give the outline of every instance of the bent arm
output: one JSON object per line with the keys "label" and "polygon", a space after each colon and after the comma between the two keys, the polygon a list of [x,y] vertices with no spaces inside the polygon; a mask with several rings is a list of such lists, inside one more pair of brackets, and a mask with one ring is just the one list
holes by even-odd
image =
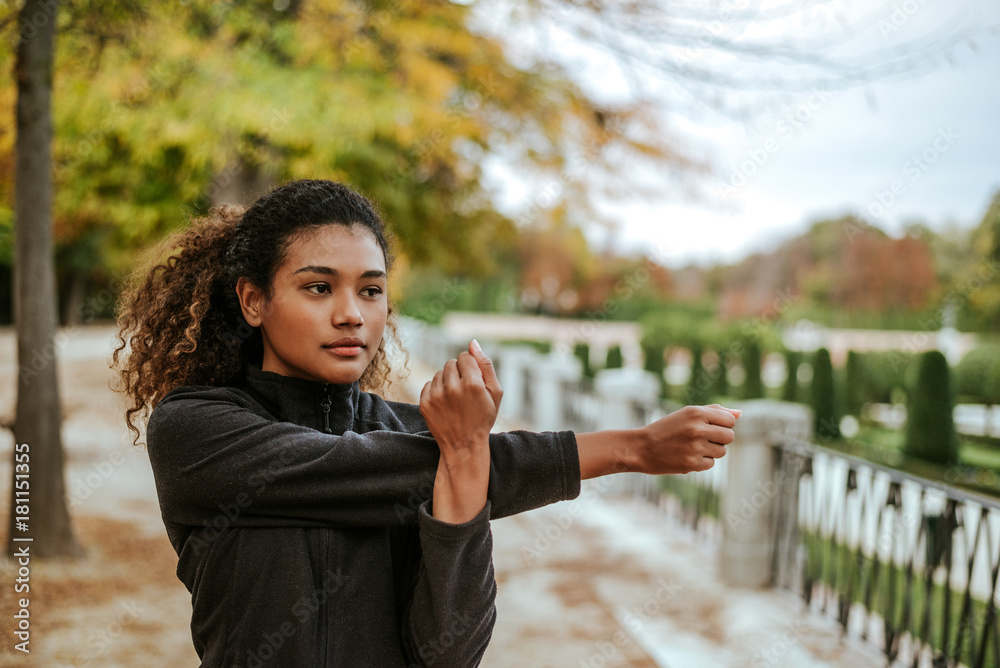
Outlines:
{"label": "bent arm", "polygon": [[[272,419],[256,412],[251,404],[236,395],[222,399],[217,390],[209,396],[195,392],[168,397],[153,411],[146,434],[164,520],[198,527],[222,517],[226,526],[387,526],[417,523],[419,506],[431,496],[439,456],[437,444],[429,433],[411,434],[393,431],[347,432],[338,436]],[[490,472],[489,495],[494,519],[578,496],[580,476],[575,440],[571,432],[490,434]]]}
{"label": "bent arm", "polygon": [[488,500],[482,510],[467,522],[460,524],[447,523],[431,516],[429,504],[422,505],[419,511],[420,542],[422,557],[410,605],[404,610],[402,634],[404,649],[411,666],[444,666],[459,668],[478,666],[491,638],[496,616],[495,600],[497,591],[492,558],[492,535],[489,522],[490,504]]}

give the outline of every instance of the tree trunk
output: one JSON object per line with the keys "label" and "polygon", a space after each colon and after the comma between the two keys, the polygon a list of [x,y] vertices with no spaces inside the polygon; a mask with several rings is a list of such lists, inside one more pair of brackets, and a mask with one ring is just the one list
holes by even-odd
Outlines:
{"label": "tree trunk", "polygon": [[69,556],[79,554],[65,500],[60,405],[56,370],[56,299],[52,231],[52,138],[51,97],[55,28],[58,0],[26,0],[19,18],[20,39],[15,68],[18,92],[16,119],[14,302],[19,367],[16,416],[14,428],[15,446],[8,554],[27,546],[31,554],[38,557]]}

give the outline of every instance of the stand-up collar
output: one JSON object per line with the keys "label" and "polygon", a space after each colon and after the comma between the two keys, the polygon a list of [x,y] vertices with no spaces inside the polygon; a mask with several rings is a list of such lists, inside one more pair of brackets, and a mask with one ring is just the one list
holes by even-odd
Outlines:
{"label": "stand-up collar", "polygon": [[245,375],[246,386],[257,396],[264,408],[278,419],[338,435],[354,429],[354,418],[357,413],[360,390],[358,381],[351,384],[329,384],[286,376],[263,370],[253,365],[247,365]]}

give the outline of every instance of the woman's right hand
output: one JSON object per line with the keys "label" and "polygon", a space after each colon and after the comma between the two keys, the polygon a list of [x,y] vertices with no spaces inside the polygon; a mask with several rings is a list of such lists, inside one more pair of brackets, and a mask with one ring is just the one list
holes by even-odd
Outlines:
{"label": "woman's right hand", "polygon": [[687,406],[641,428],[603,431],[577,435],[577,439],[582,478],[586,479],[620,472],[638,472],[650,474],[676,474],[710,469],[716,460],[726,454],[726,446],[736,438],[733,429],[742,411],[714,404],[707,406]]}
{"label": "woman's right hand", "polygon": [[741,411],[715,404],[704,406],[686,406],[640,429],[646,436],[638,441],[634,454],[635,471],[652,474],[671,474],[705,470],[712,467],[715,461],[726,454],[726,446],[735,439],[734,428]]}

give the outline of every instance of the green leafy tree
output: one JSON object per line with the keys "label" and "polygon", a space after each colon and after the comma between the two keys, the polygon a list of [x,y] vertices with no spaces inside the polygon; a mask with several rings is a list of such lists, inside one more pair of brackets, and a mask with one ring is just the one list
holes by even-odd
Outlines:
{"label": "green leafy tree", "polygon": [[991,331],[996,331],[1000,326],[1000,274],[995,270],[1000,259],[1000,190],[994,196],[978,227],[973,231],[972,238],[974,257],[967,268],[960,287],[966,287],[971,281],[983,287],[969,292],[967,307],[986,322]]}
{"label": "green leafy tree", "polygon": [[839,419],[833,367],[829,351],[825,348],[820,348],[813,357],[813,376],[811,386],[811,404],[814,411],[814,431],[816,438],[822,441],[840,438]]}
{"label": "green leafy tree", "polygon": [[[273,183],[295,178],[329,178],[347,181],[377,202],[396,235],[403,266],[433,266],[451,275],[491,276],[505,251],[515,248],[519,227],[495,209],[481,172],[485,156],[499,153],[542,183],[549,179],[566,184],[550,208],[529,214],[534,219],[564,209],[572,220],[587,220],[597,193],[563,177],[584,159],[590,176],[609,171],[624,179],[616,164],[627,156],[684,170],[687,163],[655,129],[648,104],[608,104],[590,99],[559,65],[541,62],[530,68],[515,65],[501,40],[470,29],[473,9],[467,3],[385,2],[359,3],[341,0],[222,2],[207,0],[106,3],[83,0],[68,4],[56,55],[54,126],[55,184],[54,221],[57,247],[70,259],[59,277],[67,297],[110,285],[113,276],[130,268],[136,252],[215,203],[246,200]],[[10,217],[10,170],[0,170],[0,224]],[[9,84],[0,84],[0,111],[12,113]]]}
{"label": "green leafy tree", "polygon": [[942,464],[953,464],[958,462],[958,440],[953,421],[954,402],[949,367],[944,355],[938,351],[929,351],[919,356],[917,381],[912,393],[907,412],[907,424],[904,451],[907,455]]}

